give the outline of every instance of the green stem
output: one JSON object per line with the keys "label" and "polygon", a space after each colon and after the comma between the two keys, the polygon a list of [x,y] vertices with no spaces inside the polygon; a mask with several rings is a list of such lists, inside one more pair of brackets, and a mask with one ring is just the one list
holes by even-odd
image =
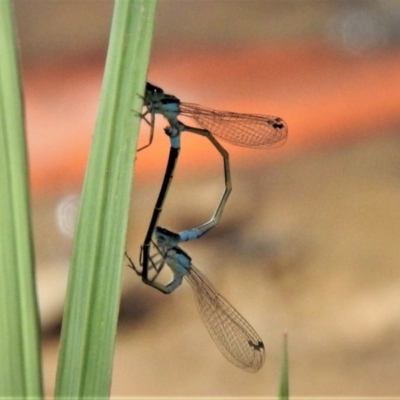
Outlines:
{"label": "green stem", "polygon": [[114,346],[120,295],[121,277],[130,201],[134,154],[139,130],[142,101],[149,59],[153,23],[156,0],[116,0],[100,104],[84,185],[74,240],[62,332],[56,387],[56,398],[108,398],[110,390]]}
{"label": "green stem", "polygon": [[288,348],[288,337],[286,332],[285,332],[282,352],[281,371],[280,380],[279,395],[279,399],[282,400],[289,400],[289,371]]}
{"label": "green stem", "polygon": [[43,393],[42,386],[39,332],[40,330],[35,285],[31,222],[29,200],[28,168],[22,95],[11,5],[8,0],[1,0],[0,5],[0,170],[0,343],[0,397],[30,398],[42,398]]}

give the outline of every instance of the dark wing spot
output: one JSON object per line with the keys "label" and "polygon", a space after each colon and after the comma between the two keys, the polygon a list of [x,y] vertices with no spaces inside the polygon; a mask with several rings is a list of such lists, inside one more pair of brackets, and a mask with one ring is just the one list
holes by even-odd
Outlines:
{"label": "dark wing spot", "polygon": [[264,345],[263,342],[257,342],[257,344],[253,343],[252,341],[248,341],[248,345],[249,343],[250,347],[253,347],[254,349],[260,351],[258,350],[264,349]]}
{"label": "dark wing spot", "polygon": [[281,129],[285,128],[285,126],[282,119],[281,118],[277,118],[268,122],[274,129]]}

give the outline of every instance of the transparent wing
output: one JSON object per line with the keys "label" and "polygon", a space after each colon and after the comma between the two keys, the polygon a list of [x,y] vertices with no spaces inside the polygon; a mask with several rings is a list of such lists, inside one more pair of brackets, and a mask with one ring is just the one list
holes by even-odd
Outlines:
{"label": "transparent wing", "polygon": [[187,116],[191,118],[201,127],[211,132],[214,136],[238,146],[253,148],[273,148],[278,147],[284,144],[287,138],[288,130],[286,123],[281,118],[272,116],[253,114],[245,114],[230,112],[218,111],[195,104],[194,103],[180,103],[181,115]]}
{"label": "transparent wing", "polygon": [[214,289],[212,285],[203,274],[191,264],[191,270],[189,274],[185,276],[194,291],[200,314],[205,325],[210,335],[221,352],[230,362],[241,368],[250,372],[255,372],[259,370],[263,364],[265,359],[265,350],[264,345],[260,337],[251,326],[227,300]]}

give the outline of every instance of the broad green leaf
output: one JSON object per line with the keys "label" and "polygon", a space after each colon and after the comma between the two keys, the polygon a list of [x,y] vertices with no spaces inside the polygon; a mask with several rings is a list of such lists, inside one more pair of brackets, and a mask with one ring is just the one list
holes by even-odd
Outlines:
{"label": "broad green leaf", "polygon": [[22,93],[11,4],[9,0],[1,0],[0,5],[0,361],[0,397],[31,398],[42,398],[42,387],[38,309],[35,285],[29,191],[27,154]]}
{"label": "broad green leaf", "polygon": [[156,0],[116,0],[115,5],[98,117],[96,123],[83,190],[74,240],[63,323],[56,387],[56,398],[107,398],[110,392],[113,358],[120,294],[121,276],[129,211],[134,159],[143,100],[140,96],[144,91],[149,59]]}

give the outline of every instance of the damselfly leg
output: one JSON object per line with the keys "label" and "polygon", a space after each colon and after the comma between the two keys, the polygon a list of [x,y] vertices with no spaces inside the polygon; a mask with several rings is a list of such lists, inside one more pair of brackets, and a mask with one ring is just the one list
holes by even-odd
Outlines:
{"label": "damselfly leg", "polygon": [[[141,118],[150,126],[149,142],[137,150],[140,151],[150,146],[152,143],[154,135],[155,121],[155,116],[161,109],[166,112],[170,107],[174,116],[177,103],[179,103],[179,99],[172,95],[165,94],[162,89],[149,83],[146,83],[145,95],[140,97],[144,98],[143,99],[146,110],[144,113],[140,114]],[[146,118],[150,113],[150,121]]]}

